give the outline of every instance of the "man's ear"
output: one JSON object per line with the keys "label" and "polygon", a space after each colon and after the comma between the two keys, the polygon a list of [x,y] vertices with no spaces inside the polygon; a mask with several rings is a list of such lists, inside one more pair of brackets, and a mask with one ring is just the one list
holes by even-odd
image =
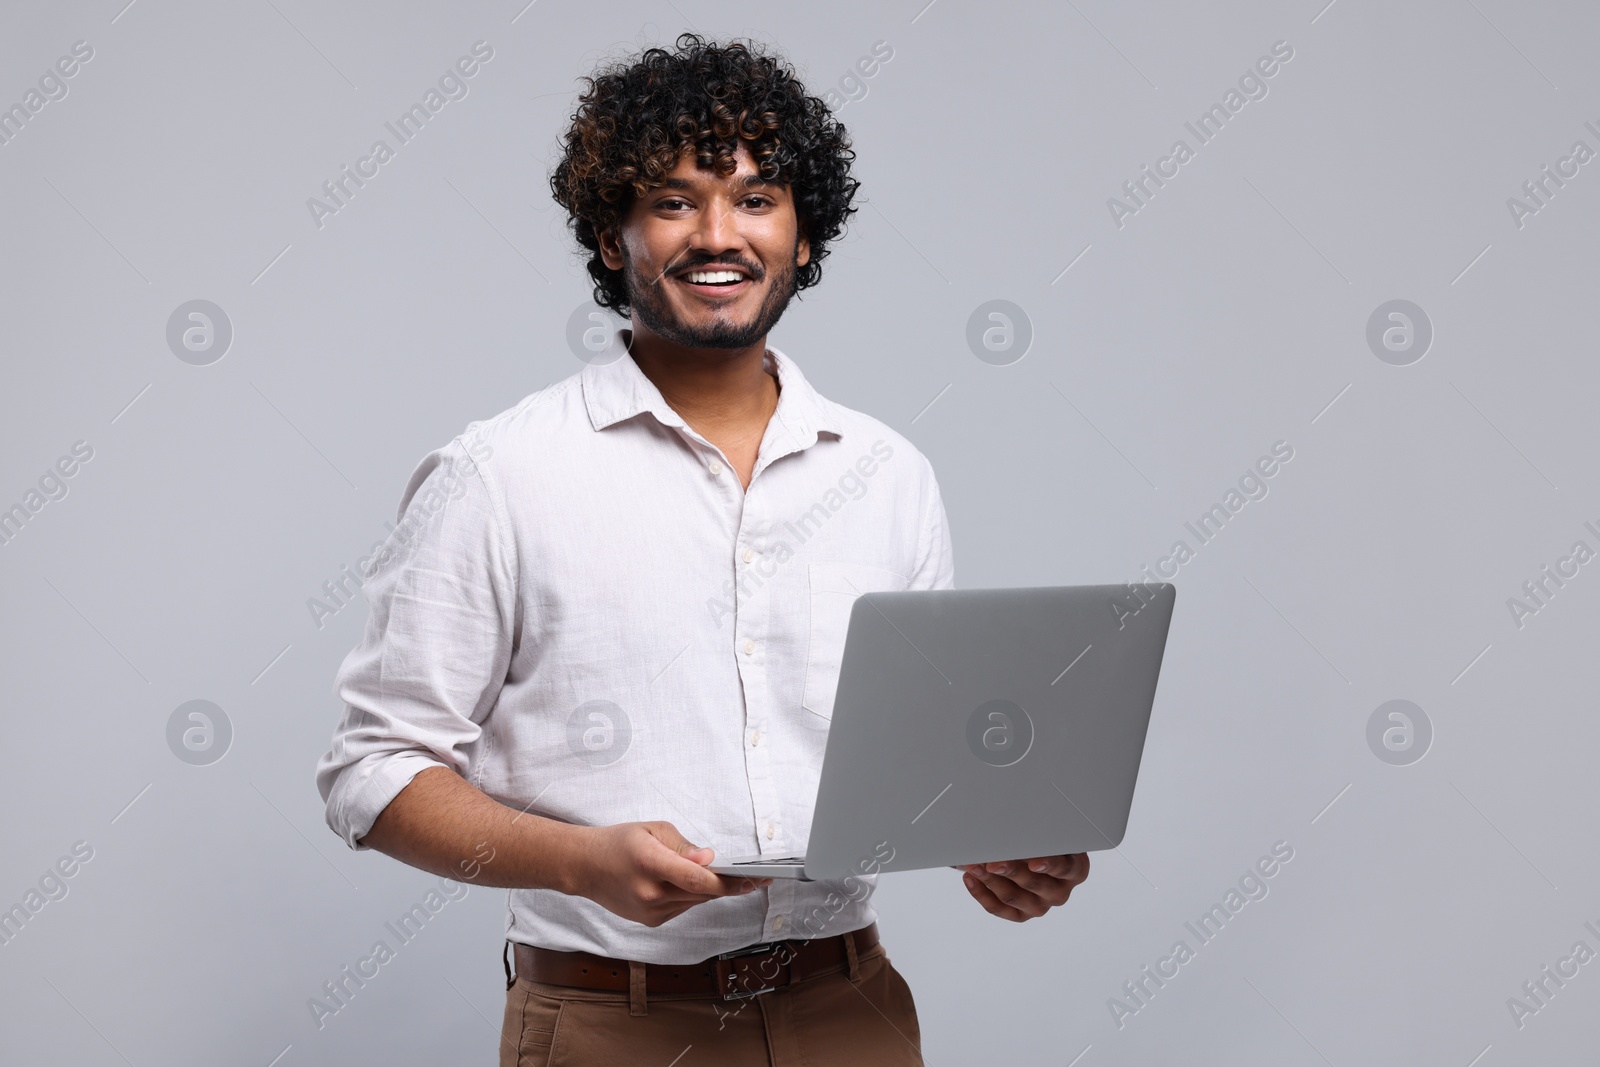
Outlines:
{"label": "man's ear", "polygon": [[804,266],[810,261],[810,247],[808,238],[802,233],[798,239],[797,244],[796,264],[799,268]]}
{"label": "man's ear", "polygon": [[621,270],[624,264],[617,231],[615,227],[610,227],[597,232],[597,238],[600,248],[600,254],[606,267],[612,270]]}

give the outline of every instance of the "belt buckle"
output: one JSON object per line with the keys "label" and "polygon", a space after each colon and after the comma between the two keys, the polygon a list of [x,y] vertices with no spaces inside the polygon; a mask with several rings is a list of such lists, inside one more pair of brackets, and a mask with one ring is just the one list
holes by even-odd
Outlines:
{"label": "belt buckle", "polygon": [[[722,997],[725,1001],[752,998],[777,989],[778,985],[768,985],[760,989],[736,991],[730,988],[737,973],[742,973],[737,963],[729,962],[749,957],[770,954],[779,965],[770,976],[762,976],[770,981],[775,980],[793,957],[794,951],[788,948],[787,941],[776,941],[756,944],[718,954],[715,969],[719,985],[723,990]],[[777,954],[779,950],[787,953],[781,960]]]}

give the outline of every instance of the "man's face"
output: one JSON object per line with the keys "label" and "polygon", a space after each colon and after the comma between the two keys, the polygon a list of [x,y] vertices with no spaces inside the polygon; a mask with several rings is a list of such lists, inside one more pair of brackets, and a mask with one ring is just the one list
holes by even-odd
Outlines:
{"label": "man's face", "polygon": [[[692,152],[684,153],[665,184],[634,200],[618,231],[601,235],[602,258],[609,268],[622,269],[635,323],[675,344],[697,348],[742,348],[758,343],[777,322],[795,293],[796,269],[809,261],[809,243],[800,233],[789,187],[760,179],[747,147],[740,145],[735,173],[725,178],[697,166]],[[696,282],[689,276],[705,271],[734,271],[739,277],[729,284],[726,275]]]}

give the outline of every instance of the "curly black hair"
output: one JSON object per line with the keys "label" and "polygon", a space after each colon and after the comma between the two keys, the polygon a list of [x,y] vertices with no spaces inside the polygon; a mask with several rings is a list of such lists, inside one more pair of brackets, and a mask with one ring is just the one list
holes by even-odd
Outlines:
{"label": "curly black hair", "polygon": [[837,237],[856,208],[850,205],[860,184],[848,175],[853,153],[847,133],[821,98],[810,96],[787,63],[737,40],[718,46],[691,32],[679,35],[675,54],[657,46],[581,79],[587,83],[564,139],[563,155],[550,176],[551,194],[566,210],[577,241],[587,252],[595,302],[626,317],[630,313],[623,274],[605,266],[599,251],[599,234],[621,222],[634,199],[661,185],[687,148],[693,148],[697,164],[725,176],[735,171],[738,144],[746,143],[761,176],[790,186],[799,225],[811,248],[808,264],[796,268],[796,293],[819,283],[828,242]]}

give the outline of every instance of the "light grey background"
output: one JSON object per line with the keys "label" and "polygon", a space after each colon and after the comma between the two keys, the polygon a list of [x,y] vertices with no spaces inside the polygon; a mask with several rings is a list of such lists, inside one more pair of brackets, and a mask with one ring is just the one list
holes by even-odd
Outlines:
{"label": "light grey background", "polygon": [[[895,54],[838,113],[855,138],[863,208],[824,273],[772,335],[825,394],[906,432],[935,464],[953,526],[959,586],[1116,582],[1136,578],[1280,439],[1295,455],[1174,579],[1181,591],[1128,834],[1064,908],[1021,926],[987,916],[947,869],[885,877],[877,898],[889,951],[916,990],[930,1063],[1550,1064],[1594,1055],[1600,962],[1590,962],[1519,1028],[1506,1001],[1600,926],[1594,655],[1600,564],[1590,563],[1519,629],[1506,601],[1600,523],[1593,411],[1598,162],[1589,163],[1519,228],[1506,201],[1600,122],[1592,5],[1475,0],[1111,4],[833,3],[355,3],[114,1],[6,6],[0,22],[0,103],[10,105],[80,39],[95,55],[0,153],[0,299],[5,353],[0,508],[16,504],[79,439],[95,454],[0,552],[6,759],[0,906],[16,904],[78,840],[94,855],[0,953],[6,1061],[97,1064],[493,1063],[502,1003],[503,892],[478,888],[448,907],[320,1031],[305,1004],[437,881],[375,853],[352,854],[325,828],[311,773],[339,715],[330,680],[367,616],[360,599],[317,628],[305,603],[384,535],[408,473],[427,450],[579,367],[563,331],[589,290],[545,181],[580,76],[596,62],[691,28],[776,44],[820,95],[884,40]],[[316,227],[305,204],[480,38],[495,57],[339,214]],[[1106,204],[1281,39],[1295,56],[1120,229]],[[1295,850],[1269,886],[1119,1027],[1108,1005],[1280,840]],[[215,301],[233,323],[232,349],[209,367],[180,362],[165,342],[168,316],[192,299]],[[209,767],[185,764],[167,746],[168,717],[195,698],[215,701],[232,722],[231,750]],[[967,316],[993,298],[1024,308],[1035,338],[1020,362],[991,366],[967,348]],[[1419,363],[1390,366],[1367,347],[1367,318],[1393,298],[1424,308],[1435,338]],[[1435,732],[1425,759],[1395,767],[1367,746],[1368,717],[1393,698],[1416,702]]]}

